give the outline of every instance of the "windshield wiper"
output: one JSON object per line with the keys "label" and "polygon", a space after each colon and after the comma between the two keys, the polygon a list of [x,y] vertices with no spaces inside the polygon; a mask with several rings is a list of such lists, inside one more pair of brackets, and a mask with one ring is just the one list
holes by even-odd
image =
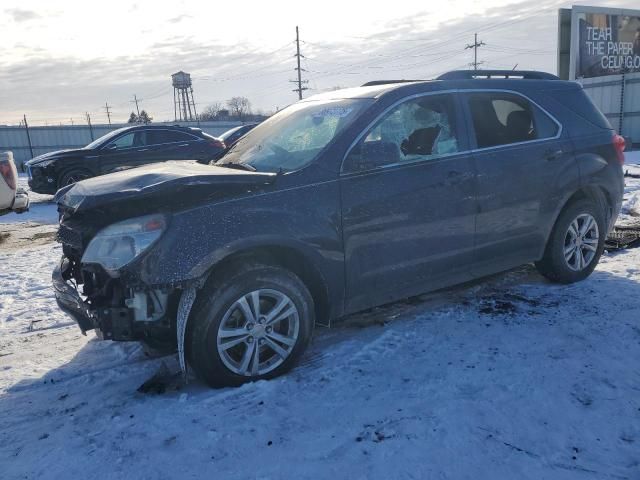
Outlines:
{"label": "windshield wiper", "polygon": [[231,162],[225,162],[223,163],[215,163],[214,166],[236,169],[240,170],[244,170],[254,172],[258,170],[250,164],[237,163]]}

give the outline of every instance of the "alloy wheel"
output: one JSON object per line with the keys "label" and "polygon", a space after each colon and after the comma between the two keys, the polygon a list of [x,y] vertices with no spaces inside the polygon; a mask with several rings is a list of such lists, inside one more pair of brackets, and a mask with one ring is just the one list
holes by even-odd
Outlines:
{"label": "alloy wheel", "polygon": [[599,232],[598,225],[594,217],[590,214],[585,213],[577,216],[570,224],[565,236],[564,247],[563,253],[567,266],[574,271],[580,271],[588,267],[596,256],[599,240]]}
{"label": "alloy wheel", "polygon": [[218,329],[217,338],[217,351],[224,365],[235,374],[251,377],[265,375],[279,366],[289,357],[297,342],[300,331],[300,322],[298,310],[293,301],[282,292],[271,289],[260,289],[247,293],[235,301],[225,313]]}
{"label": "alloy wheel", "polygon": [[65,186],[71,185],[88,178],[88,175],[80,173],[75,174],[71,175],[66,179],[66,184]]}

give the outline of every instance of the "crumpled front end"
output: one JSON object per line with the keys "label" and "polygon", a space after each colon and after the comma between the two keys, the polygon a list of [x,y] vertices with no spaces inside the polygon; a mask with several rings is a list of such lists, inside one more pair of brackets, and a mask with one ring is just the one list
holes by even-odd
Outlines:
{"label": "crumpled front end", "polygon": [[82,218],[66,219],[63,213],[57,237],[63,248],[63,256],[51,276],[57,302],[61,309],[71,316],[78,324],[83,333],[94,328],[99,338],[120,341],[133,341],[153,337],[159,339],[175,338],[175,317],[180,290],[170,285],[149,287],[140,282],[109,271],[97,264],[83,264],[82,258],[89,244],[101,227],[101,223],[86,217]]}
{"label": "crumpled front end", "polygon": [[[274,182],[275,174],[248,172],[194,163],[168,162],[92,178],[61,189],[56,195],[61,220],[57,238],[63,247],[63,255],[59,267],[53,272],[53,282],[58,302],[63,310],[75,318],[83,332],[94,328],[102,338],[116,340],[143,340],[148,337],[175,339],[177,310],[182,294],[199,282],[206,273],[197,268],[210,251],[201,244],[201,239],[209,237],[213,219],[210,211],[215,201],[248,195],[269,187]],[[191,215],[195,210],[200,214],[195,218]]]}

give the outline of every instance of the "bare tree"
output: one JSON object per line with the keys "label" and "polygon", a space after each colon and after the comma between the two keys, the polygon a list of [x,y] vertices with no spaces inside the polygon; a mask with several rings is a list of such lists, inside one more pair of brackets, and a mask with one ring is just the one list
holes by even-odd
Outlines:
{"label": "bare tree", "polygon": [[215,120],[218,116],[220,112],[223,108],[223,104],[217,101],[212,103],[206,107],[204,109],[200,114],[200,120],[206,121],[209,120]]}
{"label": "bare tree", "polygon": [[251,113],[251,104],[249,100],[245,97],[235,96],[237,97],[233,97],[226,102],[231,114],[231,116],[236,117],[241,120],[247,115]]}

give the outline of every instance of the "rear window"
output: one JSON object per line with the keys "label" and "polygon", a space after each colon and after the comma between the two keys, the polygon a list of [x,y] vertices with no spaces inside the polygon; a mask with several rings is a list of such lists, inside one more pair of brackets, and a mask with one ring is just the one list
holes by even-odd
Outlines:
{"label": "rear window", "polygon": [[500,92],[473,93],[468,96],[468,102],[473,122],[475,136],[478,148],[485,148],[555,137],[559,132],[559,126],[544,112],[531,103],[525,98],[518,95]]}
{"label": "rear window", "polygon": [[547,92],[550,97],[579,116],[600,128],[611,129],[611,125],[606,117],[595,105],[586,93],[582,88],[553,90]]}

